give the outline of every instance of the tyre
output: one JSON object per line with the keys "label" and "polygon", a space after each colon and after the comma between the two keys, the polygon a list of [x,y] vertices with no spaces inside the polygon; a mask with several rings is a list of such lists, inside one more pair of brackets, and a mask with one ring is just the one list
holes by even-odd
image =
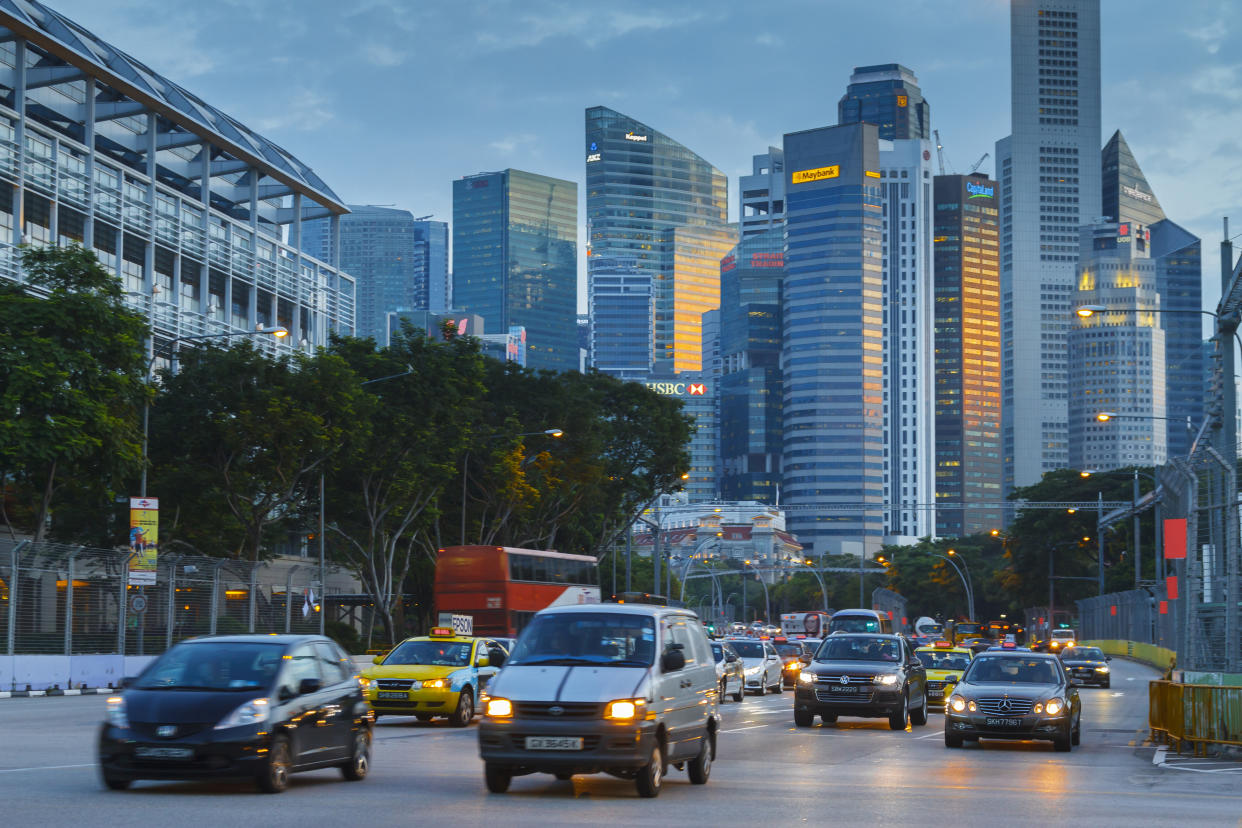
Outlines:
{"label": "tyre", "polygon": [[714,751],[714,738],[710,733],[702,742],[701,749],[698,756],[689,763],[687,769],[689,779],[692,784],[701,785],[706,784],[710,776],[712,761],[712,755]]}
{"label": "tyre", "polygon": [[838,716],[835,714],[821,714],[820,718],[824,724],[834,724],[837,722]]}
{"label": "tyre", "polygon": [[371,750],[371,734],[369,728],[362,728],[354,734],[352,749],[349,760],[340,766],[343,777],[350,781],[360,781],[368,775]]}
{"label": "tyre", "polygon": [[731,695],[734,702],[742,702],[744,697],[745,689],[744,678],[739,678],[738,683],[738,688],[736,692]]}
{"label": "tyre", "polygon": [[908,697],[903,693],[899,704],[890,712],[889,721],[890,730],[905,730],[909,719]]}
{"label": "tyre", "polygon": [[944,740],[946,748],[961,748],[963,743],[962,737],[950,733],[946,730],[944,737]]}
{"label": "tyre", "polygon": [[287,788],[292,761],[291,745],[288,737],[282,734],[274,737],[268,751],[267,759],[262,770],[256,778],[256,783],[260,790],[266,793],[281,793]]}
{"label": "tyre", "polygon": [[812,712],[795,708],[794,713],[794,722],[796,727],[811,727],[814,723],[814,715]]}
{"label": "tyre", "polygon": [[755,692],[756,695],[761,696],[766,695],[767,687],[765,681],[761,678],[758,688]]}
{"label": "tyre", "polygon": [[1066,732],[1058,735],[1053,742],[1055,752],[1071,752],[1073,744],[1073,736],[1067,727]]}
{"label": "tyre", "polygon": [[926,694],[924,694],[920,708],[917,711],[911,710],[910,715],[911,724],[915,726],[923,726],[927,724],[928,718],[928,704]]}
{"label": "tyre", "polygon": [[491,763],[485,763],[485,783],[489,793],[502,794],[508,790],[512,777],[511,768]]}
{"label": "tyre", "polygon": [[1104,689],[1110,689],[1111,685],[1111,678],[1106,680],[1105,681],[1102,685],[1103,690]]}
{"label": "tyre", "polygon": [[665,770],[661,745],[657,744],[653,745],[651,755],[648,763],[638,770],[636,778],[636,789],[640,796],[646,798],[653,798],[659,795]]}
{"label": "tyre", "polygon": [[776,682],[769,690],[771,692],[779,695],[783,693],[784,688],[783,681],[782,677],[778,674]]}
{"label": "tyre", "polygon": [[419,713],[415,714],[415,718],[420,722],[426,723],[432,721],[433,717],[431,714]]}
{"label": "tyre", "polygon": [[107,789],[117,791],[128,789],[132,783],[130,779],[123,777],[112,775],[105,772],[101,771],[101,778],[104,785]]}
{"label": "tyre", "polygon": [[464,688],[460,694],[458,704],[454,712],[449,719],[450,725],[454,727],[466,727],[472,721],[474,714],[474,708],[473,693],[470,688]]}
{"label": "tyre", "polygon": [[721,680],[718,690],[718,703],[723,704],[725,703],[726,699],[727,679]]}
{"label": "tyre", "polygon": [[1081,721],[1074,728],[1071,735],[1071,745],[1076,746],[1080,745],[1081,739]]}

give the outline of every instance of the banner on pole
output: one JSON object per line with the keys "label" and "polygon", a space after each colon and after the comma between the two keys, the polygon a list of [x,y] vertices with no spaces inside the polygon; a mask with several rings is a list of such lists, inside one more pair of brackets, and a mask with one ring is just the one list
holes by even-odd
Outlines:
{"label": "banner on pole", "polygon": [[130,522],[129,545],[132,556],[129,564],[128,583],[135,586],[152,586],[156,584],[156,576],[158,557],[158,498],[150,498],[130,497]]}
{"label": "banner on pole", "polygon": [[1163,552],[1165,560],[1186,559],[1186,547],[1187,519],[1164,519],[1163,524],[1164,537]]}

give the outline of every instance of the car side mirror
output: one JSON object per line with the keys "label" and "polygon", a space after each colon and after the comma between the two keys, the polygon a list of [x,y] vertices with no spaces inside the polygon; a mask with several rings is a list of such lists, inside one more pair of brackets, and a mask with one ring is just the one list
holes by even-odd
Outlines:
{"label": "car side mirror", "polygon": [[803,654],[799,656],[798,661],[805,665],[809,665],[811,663],[812,659],[810,655]]}
{"label": "car side mirror", "polygon": [[485,667],[489,666],[489,657],[486,655],[479,655],[476,661],[476,667]]}
{"label": "car side mirror", "polygon": [[950,675],[945,678],[945,683],[958,683],[959,677],[955,675]]}
{"label": "car side mirror", "polygon": [[727,663],[736,663],[738,660],[738,656],[734,654],[730,653],[731,654],[726,654],[725,659]]}
{"label": "car side mirror", "polygon": [[382,655],[377,655],[373,657],[372,663],[378,665],[382,664],[384,659],[384,655],[380,654]]}
{"label": "car side mirror", "polygon": [[321,681],[317,678],[305,678],[300,681],[298,688],[298,694],[303,695],[315,693],[321,688]]}
{"label": "car side mirror", "polygon": [[1111,656],[1106,656],[1105,660],[1108,662],[1111,662],[1112,658]]}
{"label": "car side mirror", "polygon": [[685,667],[686,661],[683,650],[677,645],[673,645],[670,649],[666,650],[663,655],[661,661],[661,665],[664,672],[672,672],[680,670]]}

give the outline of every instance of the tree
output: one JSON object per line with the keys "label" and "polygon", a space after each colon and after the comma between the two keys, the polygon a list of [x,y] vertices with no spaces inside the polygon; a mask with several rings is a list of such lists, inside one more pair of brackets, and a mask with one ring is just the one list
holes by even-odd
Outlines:
{"label": "tree", "polygon": [[70,483],[105,511],[127,477],[136,473],[141,463],[141,437],[137,415],[146,392],[144,342],[149,330],[141,316],[125,308],[119,280],[102,267],[92,253],[78,246],[23,248],[19,256],[29,284],[0,283],[0,415],[0,505],[10,536],[24,528],[39,542],[47,536],[57,493]]}

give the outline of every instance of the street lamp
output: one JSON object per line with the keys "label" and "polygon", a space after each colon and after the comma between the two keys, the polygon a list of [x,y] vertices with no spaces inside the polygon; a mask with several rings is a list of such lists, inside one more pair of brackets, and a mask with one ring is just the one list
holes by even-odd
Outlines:
{"label": "street lamp", "polygon": [[951,548],[947,550],[947,555],[960,563],[966,575],[966,579],[970,596],[970,605],[972,608],[972,621],[979,621],[979,619],[973,617],[974,596],[973,585],[973,580],[965,558],[954,549]]}
{"label": "street lamp", "polygon": [[[461,520],[460,533],[460,544],[464,546],[466,537],[467,492],[469,448],[463,454],[462,473]],[[514,437],[537,436],[546,436],[556,438],[562,437],[564,433],[561,428],[551,428],[539,431],[511,434],[490,435],[482,439],[489,441]]]}
{"label": "street lamp", "polygon": [[[1141,572],[1140,521],[1137,507],[1139,496],[1139,475],[1151,480],[1156,489],[1160,489],[1159,466],[1155,466],[1155,476],[1141,471],[1136,467],[1129,471],[1123,469],[1111,470],[1103,472],[1091,469],[1080,472],[1081,476],[1088,477],[1094,474],[1107,474],[1128,473],[1133,475],[1131,507],[1132,511],[1134,540],[1135,588],[1140,588]],[[1154,548],[1156,560],[1156,574],[1158,578],[1163,565],[1163,542],[1161,528],[1160,500],[1156,499],[1154,506],[1154,516],[1155,529]],[[1099,545],[1102,553],[1102,512],[1097,518],[1097,533],[1100,537]],[[1105,414],[1113,416],[1128,416],[1101,412],[1098,418]],[[1102,567],[1101,569],[1101,595],[1102,593]],[[1097,495],[1102,499],[1102,494]]]}
{"label": "street lamp", "polygon": [[967,601],[967,609],[972,621],[976,621],[973,595],[969,587],[969,583],[954,558],[936,553],[931,553],[932,556],[948,562],[952,566],[959,577],[966,593]]}

